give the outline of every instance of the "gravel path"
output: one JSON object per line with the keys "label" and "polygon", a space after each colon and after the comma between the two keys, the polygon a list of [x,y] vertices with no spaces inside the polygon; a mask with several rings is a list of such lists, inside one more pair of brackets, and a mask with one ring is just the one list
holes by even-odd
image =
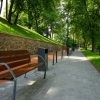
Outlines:
{"label": "gravel path", "polygon": [[[49,69],[47,72],[47,78],[45,79],[43,79],[43,73],[37,72],[37,70],[33,72],[29,73],[28,78],[24,79],[22,75],[19,79],[18,77],[17,93],[16,100],[100,100],[100,75],[95,69],[91,63],[89,62],[88,61],[81,52],[76,50],[72,55],[68,57],[66,56],[65,55],[63,60],[59,60],[58,63],[53,66],[52,63],[49,63]],[[11,100],[10,94],[11,95],[12,93],[12,88],[13,84],[12,82],[8,82],[10,83],[0,84],[0,100]]]}

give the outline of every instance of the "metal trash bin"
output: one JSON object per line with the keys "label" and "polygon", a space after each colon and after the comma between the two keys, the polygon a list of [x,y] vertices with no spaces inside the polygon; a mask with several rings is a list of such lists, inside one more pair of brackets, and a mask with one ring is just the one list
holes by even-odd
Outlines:
{"label": "metal trash bin", "polygon": [[38,71],[43,71],[48,70],[48,49],[44,48],[38,48],[38,63],[44,63],[42,65],[38,66]]}

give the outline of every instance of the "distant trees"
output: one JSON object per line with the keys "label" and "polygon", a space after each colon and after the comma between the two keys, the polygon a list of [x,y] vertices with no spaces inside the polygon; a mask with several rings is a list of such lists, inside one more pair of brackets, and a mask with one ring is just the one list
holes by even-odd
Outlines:
{"label": "distant trees", "polygon": [[84,47],[87,48],[88,44],[92,47],[92,51],[94,51],[97,45],[96,41],[98,41],[97,36],[98,38],[98,34],[100,38],[100,28],[99,23],[100,25],[100,18],[99,20],[100,14],[100,1],[96,0],[97,1],[89,0],[77,0],[77,4],[75,0],[74,5],[75,3],[74,7],[76,10],[74,14],[74,22],[77,18],[77,22],[75,26],[76,26],[75,28],[77,27],[77,23],[79,28],[79,29],[82,36]]}
{"label": "distant trees", "polygon": [[[91,47],[92,52],[93,50],[94,52],[95,48],[100,47],[100,0],[10,0],[10,2],[8,5],[8,0],[6,0],[6,19],[7,19],[9,23],[15,24],[19,23],[18,24],[28,27],[29,29],[33,29],[37,31],[39,34],[44,35],[47,37],[52,37],[54,33],[58,41],[63,41],[61,42],[67,45],[72,45],[76,43],[81,45],[85,48]],[[2,9],[3,0],[1,0],[0,3],[0,14]]]}
{"label": "distant trees", "polygon": [[79,44],[85,48],[86,50],[89,46],[93,52],[94,52],[96,48],[100,47],[100,1],[98,0],[62,0],[63,6],[63,10],[62,8],[61,14],[63,11],[63,16],[65,17],[59,17],[65,22],[63,22],[65,27],[63,28],[66,28],[66,31],[64,31],[65,38],[63,38],[63,32],[59,34],[57,37],[59,37],[59,39],[61,39],[61,35],[62,33],[62,40],[67,41],[67,45],[71,44],[68,42],[71,40],[72,45],[77,42],[77,44]]}

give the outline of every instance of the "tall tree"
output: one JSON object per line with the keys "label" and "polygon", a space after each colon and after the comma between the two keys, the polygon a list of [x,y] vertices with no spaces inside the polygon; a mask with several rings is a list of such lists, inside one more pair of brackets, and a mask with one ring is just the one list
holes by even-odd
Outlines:
{"label": "tall tree", "polygon": [[13,12],[14,14],[13,7],[15,0],[11,0],[10,5],[10,7],[8,17],[8,22],[11,23],[11,19]]}
{"label": "tall tree", "polygon": [[15,14],[14,24],[17,24],[18,18],[20,13],[22,13],[25,9],[25,0],[15,0],[15,5],[14,3],[15,9],[15,10],[14,14],[15,12],[14,16]]}
{"label": "tall tree", "polygon": [[8,0],[6,0],[6,19],[8,19]]}
{"label": "tall tree", "polygon": [[0,15],[2,10],[3,4],[3,0],[1,0],[0,3]]}

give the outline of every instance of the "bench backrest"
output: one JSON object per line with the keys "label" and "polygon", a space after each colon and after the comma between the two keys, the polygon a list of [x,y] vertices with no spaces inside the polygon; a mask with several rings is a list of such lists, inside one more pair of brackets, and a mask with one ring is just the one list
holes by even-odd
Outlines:
{"label": "bench backrest", "polygon": [[[6,63],[12,68],[18,67],[18,66],[29,63],[30,61],[30,55],[28,51],[26,50],[17,50],[13,51],[0,51],[0,63]],[[7,67],[5,67],[2,65],[0,65],[0,71],[8,70],[5,68]]]}

